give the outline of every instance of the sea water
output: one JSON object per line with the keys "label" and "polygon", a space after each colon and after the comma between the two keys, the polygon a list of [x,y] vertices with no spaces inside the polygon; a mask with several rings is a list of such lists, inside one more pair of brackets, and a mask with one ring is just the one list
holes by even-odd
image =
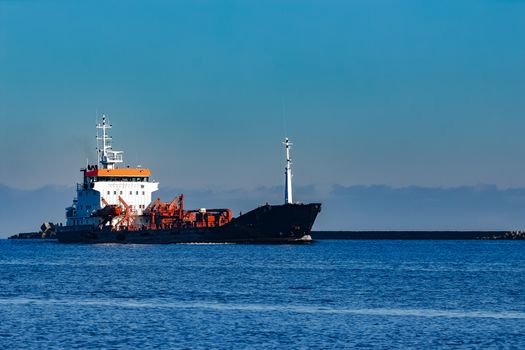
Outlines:
{"label": "sea water", "polygon": [[67,349],[76,348],[99,349],[159,348],[219,349],[286,348],[301,349],[362,348],[525,348],[525,241],[319,241],[310,245],[66,245],[50,242],[0,240],[0,349]]}

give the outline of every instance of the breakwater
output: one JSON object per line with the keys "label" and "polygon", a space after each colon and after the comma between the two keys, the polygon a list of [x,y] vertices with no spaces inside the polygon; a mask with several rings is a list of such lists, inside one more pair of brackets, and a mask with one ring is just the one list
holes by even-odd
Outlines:
{"label": "breakwater", "polygon": [[[525,240],[525,231],[312,231],[311,237],[315,240]],[[11,236],[8,239],[56,239],[55,234],[51,232],[41,232],[22,233]]]}
{"label": "breakwater", "polygon": [[315,240],[333,239],[364,240],[525,240],[525,231],[312,231],[312,238]]}

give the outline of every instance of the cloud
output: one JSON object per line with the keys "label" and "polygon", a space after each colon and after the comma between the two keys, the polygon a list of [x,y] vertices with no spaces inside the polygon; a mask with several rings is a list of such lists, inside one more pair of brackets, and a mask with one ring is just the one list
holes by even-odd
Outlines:
{"label": "cloud", "polygon": [[[394,188],[386,186],[334,186],[331,195],[325,205],[326,218],[320,219],[320,226],[332,229],[373,230],[500,230],[525,228],[525,189],[499,189],[491,184],[483,186],[468,186],[449,188],[436,188],[416,187]],[[347,224],[343,224],[336,216],[345,213]]]}
{"label": "cloud", "polygon": [[[508,230],[525,228],[525,188],[500,189],[492,185],[468,186],[449,188],[414,187],[395,188],[383,185],[369,186],[321,186],[311,185],[295,187],[295,198],[304,202],[322,202],[323,206],[314,229],[321,230]],[[75,189],[66,187],[46,187],[31,191],[19,190],[0,185],[0,237],[5,237],[15,233],[36,230],[43,221],[64,221],[64,208],[70,205]],[[181,193],[185,194],[187,208],[231,208],[236,215],[267,203],[281,203],[283,199],[282,186],[227,189],[222,190],[163,188],[156,194],[166,201]]]}
{"label": "cloud", "polygon": [[65,207],[71,205],[73,197],[74,189],[66,187],[50,186],[43,187],[35,190],[25,190],[15,189],[0,185],[0,237],[6,237],[15,233],[24,232],[36,231],[44,221],[58,222],[64,219],[65,211]]}

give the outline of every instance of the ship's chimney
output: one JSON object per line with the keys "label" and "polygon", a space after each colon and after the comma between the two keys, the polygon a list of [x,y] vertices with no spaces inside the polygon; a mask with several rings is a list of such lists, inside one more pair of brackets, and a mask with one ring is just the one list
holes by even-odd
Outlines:
{"label": "ship's chimney", "polygon": [[293,202],[292,187],[292,179],[291,164],[290,151],[292,143],[290,142],[288,138],[285,138],[285,141],[282,143],[285,145],[286,155],[285,181],[285,204],[292,204]]}

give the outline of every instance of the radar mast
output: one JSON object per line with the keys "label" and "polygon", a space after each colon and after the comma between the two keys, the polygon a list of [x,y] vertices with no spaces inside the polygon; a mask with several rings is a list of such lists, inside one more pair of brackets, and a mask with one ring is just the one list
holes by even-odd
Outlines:
{"label": "radar mast", "polygon": [[285,145],[286,155],[285,181],[285,204],[293,204],[292,185],[292,178],[291,163],[292,165],[290,154],[290,150],[292,145],[293,145],[287,137],[286,137],[284,142],[282,143]]}
{"label": "radar mast", "polygon": [[[123,162],[123,151],[113,151],[111,146],[112,138],[108,133],[107,130],[112,128],[112,126],[106,122],[106,116],[104,113],[102,116],[102,122],[96,125],[96,129],[102,129],[102,136],[97,136],[97,147],[99,155],[99,166],[103,169],[115,169],[115,164]],[[102,140],[102,148],[99,147],[98,142]]]}

